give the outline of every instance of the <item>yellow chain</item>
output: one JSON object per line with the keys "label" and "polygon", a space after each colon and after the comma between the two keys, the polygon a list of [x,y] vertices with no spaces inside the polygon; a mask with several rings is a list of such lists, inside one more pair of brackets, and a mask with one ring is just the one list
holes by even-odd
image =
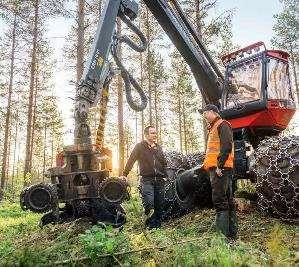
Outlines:
{"label": "yellow chain", "polygon": [[109,87],[107,84],[107,86],[103,88],[101,99],[99,103],[99,108],[100,118],[99,123],[96,134],[96,142],[95,144],[98,150],[102,149],[104,144],[104,134],[106,118],[107,111],[107,107],[109,95]]}

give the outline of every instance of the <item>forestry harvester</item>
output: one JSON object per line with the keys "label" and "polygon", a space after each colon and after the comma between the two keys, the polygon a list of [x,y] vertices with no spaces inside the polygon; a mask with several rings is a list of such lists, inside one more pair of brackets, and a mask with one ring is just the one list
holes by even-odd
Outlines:
{"label": "forestry harvester", "polygon": [[[221,111],[221,116],[230,122],[234,131],[235,169],[234,179],[249,179],[256,183],[259,208],[263,211],[285,219],[297,220],[299,215],[299,138],[295,136],[285,136],[280,133],[286,129],[296,110],[295,99],[291,86],[289,74],[288,53],[277,50],[267,50],[263,42],[258,42],[222,57],[222,61],[226,69],[224,73],[220,71],[176,0],[142,0],[169,37],[189,66],[193,74],[204,102],[217,105]],[[63,165],[50,169],[48,175],[51,179],[51,183],[33,185],[24,189],[21,195],[21,204],[24,209],[43,213],[51,211],[42,218],[42,225],[51,222],[59,222],[86,216],[118,226],[125,222],[125,213],[120,204],[128,197],[127,183],[118,178],[109,178],[111,152],[103,146],[104,129],[109,87],[113,75],[120,72],[124,81],[127,100],[131,108],[137,111],[145,110],[147,99],[142,89],[120,60],[118,46],[125,44],[139,53],[146,50],[147,42],[143,34],[133,23],[138,13],[138,4],[132,0],[107,0],[101,16],[89,58],[81,82],[78,86],[75,102],[75,122],[74,145],[65,147],[63,153]],[[165,195],[166,203],[164,217],[167,218],[184,213],[194,207],[211,204],[210,184],[207,174],[198,167],[202,162],[204,155],[198,154],[184,156],[175,152],[167,154],[169,178]],[[92,144],[88,118],[89,108],[94,105],[100,105],[100,121],[97,134],[96,145]],[[121,19],[133,33],[139,37],[140,43],[133,42],[128,36],[118,34],[116,30],[116,18]],[[137,103],[132,94],[133,86],[138,93],[141,101]],[[108,57],[111,54],[118,68],[113,68]],[[59,203],[65,203],[63,208]]]}

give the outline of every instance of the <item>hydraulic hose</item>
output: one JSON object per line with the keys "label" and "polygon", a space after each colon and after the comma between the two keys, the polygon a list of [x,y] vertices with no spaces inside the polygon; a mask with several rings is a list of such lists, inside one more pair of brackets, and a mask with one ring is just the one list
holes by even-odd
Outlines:
{"label": "hydraulic hose", "polygon": [[[129,105],[133,110],[138,111],[142,111],[146,108],[147,104],[147,96],[138,83],[131,74],[130,74],[122,63],[117,52],[117,46],[123,43],[127,44],[129,47],[138,52],[144,52],[147,47],[147,42],[145,37],[139,29],[123,14],[121,14],[120,17],[123,22],[138,36],[140,40],[140,44],[137,44],[131,40],[128,36],[123,35],[114,37],[114,42],[111,48],[113,57],[115,62],[117,66],[121,71],[121,75],[124,81],[125,87],[126,98]],[[133,98],[132,93],[132,86],[136,90],[140,97],[140,103],[136,103]]]}

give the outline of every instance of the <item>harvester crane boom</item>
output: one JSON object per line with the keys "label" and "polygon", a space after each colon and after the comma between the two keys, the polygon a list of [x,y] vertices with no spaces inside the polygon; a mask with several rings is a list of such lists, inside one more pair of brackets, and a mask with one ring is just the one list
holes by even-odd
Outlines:
{"label": "harvester crane boom", "polygon": [[223,83],[223,76],[212,58],[193,27],[188,20],[176,0],[164,1],[166,0],[142,0],[144,2],[152,13],[183,57],[190,68],[193,74],[205,102],[214,104],[220,107],[221,91],[222,91],[221,86]]}
{"label": "harvester crane boom", "polygon": [[[145,37],[141,32],[132,22],[137,16],[138,10],[138,4],[132,0],[107,0],[97,28],[96,34],[87,64],[84,71],[81,82],[78,86],[75,107],[75,144],[91,144],[89,127],[87,121],[87,114],[90,106],[96,104],[100,98],[104,87],[109,86],[109,79],[113,71],[110,66],[109,55],[111,53],[125,83],[126,95],[129,104],[134,110],[141,111],[146,107],[146,96],[136,81],[125,68],[118,56],[117,51],[117,46],[124,43],[136,51],[141,52],[145,51],[147,45]],[[167,1],[165,0],[144,0],[144,2],[164,30],[190,67],[203,98],[206,103],[212,103],[220,107],[220,102],[224,80],[223,76],[194,29],[183,12],[176,0]],[[115,29],[117,16],[140,38],[140,44],[134,43],[131,39],[126,36],[119,36]],[[133,99],[131,92],[132,85],[136,89],[140,96],[141,100],[141,104],[136,104]]]}
{"label": "harvester crane boom", "polygon": [[[106,3],[98,25],[95,38],[91,49],[90,56],[85,67],[81,81],[77,89],[75,105],[75,127],[74,138],[77,145],[91,144],[91,135],[87,119],[87,115],[90,107],[98,102],[102,97],[103,92],[107,92],[111,78],[115,74],[109,61],[109,54],[111,53],[120,71],[125,84],[127,100],[130,106],[137,111],[142,110],[146,107],[147,101],[146,96],[134,78],[129,73],[119,59],[117,52],[117,46],[122,43],[126,44],[131,48],[139,52],[145,51],[147,45],[145,37],[141,32],[131,21],[137,17],[138,9],[138,3],[128,0],[109,0]],[[119,36],[116,32],[116,20],[118,16],[140,39],[140,44],[136,44],[126,36]],[[131,92],[131,85],[135,88],[139,94],[141,99],[141,103],[137,105],[134,101]]]}

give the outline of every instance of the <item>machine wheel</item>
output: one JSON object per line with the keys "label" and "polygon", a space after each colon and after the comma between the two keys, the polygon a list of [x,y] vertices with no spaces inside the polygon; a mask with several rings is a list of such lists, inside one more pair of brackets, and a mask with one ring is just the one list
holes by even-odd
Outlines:
{"label": "machine wheel", "polygon": [[287,220],[298,220],[299,216],[299,136],[276,136],[274,137],[267,138],[260,143],[255,152],[255,157],[256,161],[253,169],[257,178],[257,182],[258,206],[261,211],[276,217]]}
{"label": "machine wheel", "polygon": [[194,186],[197,190],[194,192],[185,194],[180,190],[178,180],[178,174],[191,169],[201,164],[204,158],[204,153],[189,154],[185,156],[181,153],[172,151],[170,152],[165,152],[165,156],[167,163],[168,171],[168,180],[165,186],[165,211],[164,209],[165,218],[177,217],[187,213],[196,207],[203,207],[210,206],[211,202],[211,189],[209,180],[207,174],[201,175],[194,179]]}
{"label": "machine wheel", "polygon": [[[197,189],[195,195],[195,203],[197,207],[211,207],[213,206],[212,199],[212,192],[211,185],[208,173],[202,173],[201,175],[197,177],[196,186]],[[187,163],[188,161],[189,168],[193,168],[203,163],[205,155],[204,153],[195,153],[191,154],[188,154],[186,157]]]}

